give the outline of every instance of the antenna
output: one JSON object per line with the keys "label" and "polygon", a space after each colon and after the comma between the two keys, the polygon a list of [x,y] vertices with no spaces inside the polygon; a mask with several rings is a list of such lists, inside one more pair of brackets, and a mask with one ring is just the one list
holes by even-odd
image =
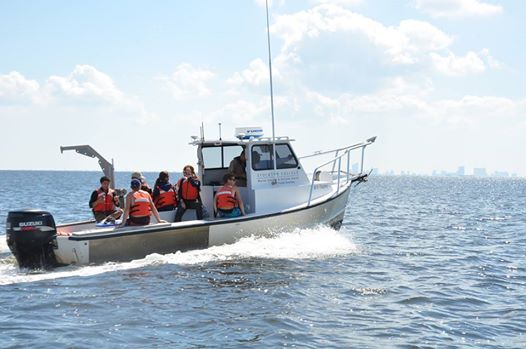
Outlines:
{"label": "antenna", "polygon": [[272,69],[271,52],[270,32],[269,29],[269,15],[268,0],[265,0],[266,6],[266,11],[267,31],[268,53],[269,66],[270,88],[271,109],[272,123],[272,156],[274,164],[273,165],[274,169],[276,169],[275,143],[275,131],[274,112],[273,89]]}
{"label": "antenna", "polygon": [[218,123],[219,129],[219,140],[222,140],[221,133],[221,123]]}

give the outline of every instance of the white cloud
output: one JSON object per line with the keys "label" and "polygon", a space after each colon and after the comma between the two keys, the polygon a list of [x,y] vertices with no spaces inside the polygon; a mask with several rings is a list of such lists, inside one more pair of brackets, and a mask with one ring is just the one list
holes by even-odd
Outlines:
{"label": "white cloud", "polygon": [[426,93],[413,93],[406,91],[398,91],[394,86],[376,93],[364,95],[357,95],[343,94],[335,98],[328,97],[312,91],[306,92],[306,98],[316,104],[318,108],[313,109],[319,117],[323,117],[330,121],[337,120],[343,120],[347,122],[357,117],[363,117],[367,115],[382,115],[387,118],[394,118],[401,117],[405,119],[414,117],[427,120],[435,124],[465,124],[470,125],[475,124],[484,119],[489,119],[498,123],[499,118],[504,119],[514,118],[518,122],[526,116],[526,100],[514,100],[509,98],[492,96],[477,96],[467,95],[457,99],[442,99],[434,100],[431,89]]}
{"label": "white cloud", "polygon": [[476,0],[416,0],[415,3],[416,8],[434,17],[457,18],[461,18],[475,16],[491,16],[501,14],[503,10],[502,6],[490,4]]}
{"label": "white cloud", "polygon": [[248,68],[240,72],[236,72],[232,77],[227,80],[227,84],[236,85],[246,84],[254,86],[260,86],[263,84],[268,84],[269,75],[268,71],[268,66],[262,60],[258,58],[250,62]]}
{"label": "white cloud", "polygon": [[26,79],[21,73],[14,71],[8,74],[0,75],[0,104],[14,104],[31,102],[39,90],[40,85],[37,81]]}
{"label": "white cloud", "polygon": [[176,67],[175,72],[168,78],[160,78],[166,82],[166,83],[175,98],[179,99],[190,98],[196,96],[205,96],[211,94],[207,83],[216,76],[212,71],[205,69],[201,69],[194,67],[190,64],[186,63],[182,63]]}
{"label": "white cloud", "polygon": [[470,51],[463,57],[459,57],[452,53],[450,53],[445,57],[435,53],[431,53],[431,57],[434,67],[437,71],[446,75],[455,76],[460,76],[470,74],[475,74],[484,72],[486,70],[486,66],[482,59],[474,52]]}
{"label": "white cloud", "polygon": [[388,61],[394,64],[416,64],[426,52],[444,49],[451,44],[452,38],[434,26],[426,22],[414,20],[404,20],[397,26],[388,26],[359,14],[335,5],[326,4],[317,6],[309,10],[303,11],[290,15],[277,16],[276,22],[271,26],[271,31],[285,42],[281,53],[291,59],[298,59],[298,52],[305,41],[318,38],[324,33],[332,34],[341,33],[345,35],[347,40],[352,40],[354,34],[360,36],[384,53]]}
{"label": "white cloud", "polygon": [[[130,115],[139,123],[149,122],[158,119],[156,115],[147,111],[143,103],[138,98],[127,95],[118,88],[110,76],[89,65],[77,65],[70,74],[63,76],[54,75],[47,78],[45,82],[41,84],[34,80],[27,79],[21,74],[17,72],[12,72],[6,75],[0,75],[0,104],[20,104],[27,108],[38,106],[39,113],[43,113],[45,108],[57,111],[63,108],[67,108],[69,112],[73,111],[90,110],[94,116],[101,113],[110,113],[116,115]],[[100,110],[93,114],[93,108]]]}
{"label": "white cloud", "polygon": [[483,49],[478,53],[470,51],[464,56],[457,56],[451,52],[445,57],[435,53],[431,53],[430,55],[433,66],[435,70],[445,75],[454,76],[462,76],[470,74],[479,74],[484,72],[489,68],[498,69],[502,67],[502,64],[496,60],[489,54],[489,50]]}
{"label": "white cloud", "polygon": [[106,74],[89,65],[77,65],[72,72],[67,76],[50,76],[42,87],[40,101],[44,103],[51,102],[81,103],[100,104],[117,104],[125,102],[126,98],[123,93],[116,86],[113,80]]}
{"label": "white cloud", "polygon": [[490,55],[489,50],[486,48],[485,48],[480,51],[480,55],[484,57],[486,59],[486,63],[490,68],[499,69],[503,68],[504,64],[499,61]]}

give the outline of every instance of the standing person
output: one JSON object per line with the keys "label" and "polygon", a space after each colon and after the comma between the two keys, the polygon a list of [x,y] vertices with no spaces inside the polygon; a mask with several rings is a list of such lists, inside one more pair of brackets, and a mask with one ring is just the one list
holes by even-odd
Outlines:
{"label": "standing person", "polygon": [[123,211],[119,208],[119,197],[115,193],[113,189],[109,188],[110,180],[108,177],[104,176],[100,178],[100,182],[101,186],[96,190],[92,192],[89,203],[89,207],[91,208],[95,219],[97,223],[102,221],[107,217],[111,215],[116,219],[119,218]]}
{"label": "standing person", "polygon": [[177,192],[179,201],[174,222],[180,222],[184,214],[187,209],[196,209],[196,215],[198,220],[203,219],[203,209],[200,197],[200,181],[194,171],[194,168],[190,165],[186,165],[183,169],[183,178],[180,179],[177,184]]}
{"label": "standing person", "polygon": [[233,158],[229,165],[228,172],[233,173],[237,181],[237,184],[242,187],[247,187],[246,166],[246,161],[245,150],[243,150],[239,156]]}
{"label": "standing person", "polygon": [[153,193],[153,192],[151,188],[145,180],[145,178],[142,174],[142,173],[138,171],[134,171],[131,176],[131,180],[136,179],[140,181],[141,183],[141,190],[148,192],[151,196]]}
{"label": "standing person", "polygon": [[141,185],[141,181],[137,179],[132,179],[130,187],[131,185],[132,192],[128,193],[126,197],[126,203],[123,220],[121,225],[138,226],[146,225],[150,224],[150,216],[152,212],[158,223],[165,223],[167,221],[161,220],[158,212],[154,204],[150,195],[145,191],[140,189]]}
{"label": "standing person", "polygon": [[177,203],[176,193],[175,188],[169,181],[169,173],[166,171],[161,171],[158,178],[155,183],[152,196],[154,204],[159,212],[166,211],[171,211],[176,209]]}
{"label": "standing person", "polygon": [[214,212],[218,214],[219,217],[232,218],[241,216],[245,215],[244,206],[240,193],[239,189],[236,185],[236,180],[235,176],[231,173],[226,173],[223,178],[223,185],[216,193],[214,199]]}

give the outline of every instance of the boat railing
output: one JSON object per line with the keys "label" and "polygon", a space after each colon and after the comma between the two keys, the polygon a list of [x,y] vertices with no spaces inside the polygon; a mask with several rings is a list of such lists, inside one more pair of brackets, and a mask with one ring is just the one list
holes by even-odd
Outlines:
{"label": "boat railing", "polygon": [[[313,189],[317,180],[320,181],[321,169],[331,166],[331,170],[326,172],[331,173],[331,182],[333,185],[336,180],[336,194],[338,194],[341,188],[358,179],[362,179],[367,176],[364,173],[364,164],[365,148],[376,141],[376,137],[371,137],[365,141],[345,147],[326,151],[320,151],[310,155],[299,157],[302,159],[334,153],[334,157],[318,166],[314,169],[312,177],[307,206],[311,205]],[[359,170],[359,173],[351,173],[351,151],[361,150],[361,158]],[[342,169],[342,160],[344,163],[345,169]]]}

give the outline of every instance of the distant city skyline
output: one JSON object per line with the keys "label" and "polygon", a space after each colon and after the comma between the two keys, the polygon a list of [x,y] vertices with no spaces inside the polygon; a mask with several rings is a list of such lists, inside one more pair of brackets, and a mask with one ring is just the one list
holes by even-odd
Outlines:
{"label": "distant city skyline", "polygon": [[517,177],[526,178],[526,176],[522,176],[516,173],[510,172],[503,170],[497,170],[490,172],[485,168],[472,168],[471,171],[466,171],[465,166],[459,166],[456,171],[438,170],[433,170],[431,173],[427,172],[414,172],[405,170],[397,171],[386,169],[374,168],[373,173],[384,175],[415,175],[434,176],[465,177]]}

